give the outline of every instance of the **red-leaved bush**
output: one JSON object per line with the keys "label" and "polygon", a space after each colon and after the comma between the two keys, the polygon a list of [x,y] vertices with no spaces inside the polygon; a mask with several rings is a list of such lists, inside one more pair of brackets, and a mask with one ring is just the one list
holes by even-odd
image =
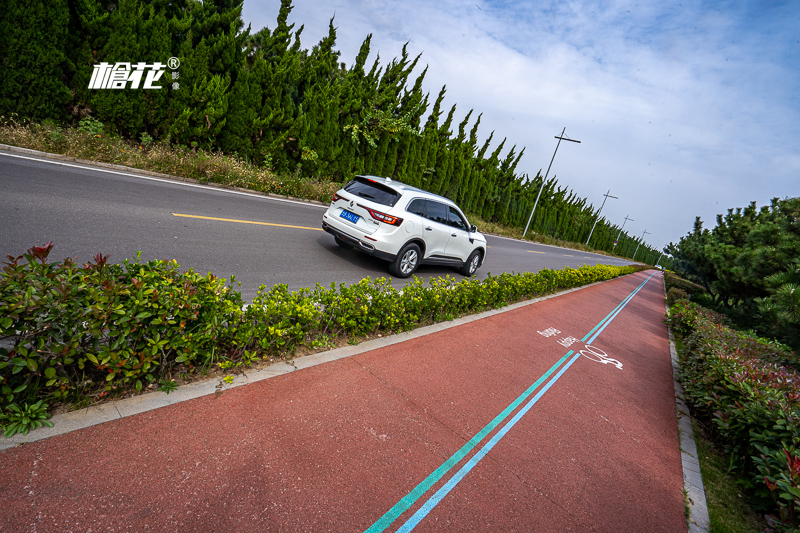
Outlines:
{"label": "red-leaved bush", "polygon": [[800,371],[800,358],[785,346],[736,331],[721,323],[719,315],[685,300],[679,300],[672,306],[668,321],[675,332],[683,337],[684,349],[681,355],[681,379],[686,395],[696,417],[711,424],[736,466],[749,478],[755,505],[770,506],[768,520],[778,531],[797,532],[800,519]]}

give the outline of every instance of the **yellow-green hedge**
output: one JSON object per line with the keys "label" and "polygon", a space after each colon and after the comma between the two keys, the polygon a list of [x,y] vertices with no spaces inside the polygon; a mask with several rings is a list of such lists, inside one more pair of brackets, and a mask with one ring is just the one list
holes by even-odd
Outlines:
{"label": "yellow-green hedge", "polygon": [[40,401],[58,401],[83,405],[105,395],[157,387],[168,392],[174,388],[171,377],[219,367],[225,369],[251,365],[257,359],[288,355],[302,345],[312,349],[330,345],[338,337],[352,338],[410,330],[420,326],[505,305],[509,303],[634,272],[643,267],[589,266],[533,273],[490,275],[485,280],[444,278],[425,283],[418,278],[398,291],[384,278],[290,292],[285,285],[262,286],[251,305],[245,306],[240,294],[221,279],[182,271],[175,261],[124,261],[121,265],[108,263],[99,253],[93,262],[80,266],[68,259],[59,264],[45,261],[52,247],[49,243],[10,261],[0,273],[0,364],[0,425],[17,428],[19,420],[31,420],[24,412],[45,412]]}

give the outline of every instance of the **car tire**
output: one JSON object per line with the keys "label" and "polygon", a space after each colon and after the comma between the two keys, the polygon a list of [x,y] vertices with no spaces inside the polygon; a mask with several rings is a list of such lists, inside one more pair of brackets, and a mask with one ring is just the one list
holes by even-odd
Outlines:
{"label": "car tire", "polygon": [[470,255],[467,260],[461,268],[460,273],[465,276],[468,277],[472,276],[480,265],[482,253],[478,250],[474,250]]}
{"label": "car tire", "polygon": [[390,265],[389,270],[393,275],[399,278],[406,278],[413,274],[419,265],[421,258],[421,254],[419,246],[414,243],[410,243],[402,248]]}
{"label": "car tire", "polygon": [[335,235],[334,237],[336,244],[340,247],[344,249],[352,249],[352,246],[338,236]]}

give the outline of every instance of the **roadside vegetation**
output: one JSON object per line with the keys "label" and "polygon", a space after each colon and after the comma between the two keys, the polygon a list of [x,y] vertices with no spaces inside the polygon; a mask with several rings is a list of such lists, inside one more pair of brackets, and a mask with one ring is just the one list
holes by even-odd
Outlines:
{"label": "roadside vegetation", "polygon": [[50,406],[81,407],[103,400],[148,390],[172,391],[179,383],[215,372],[222,372],[224,381],[233,381],[233,374],[263,362],[292,357],[299,350],[307,352],[330,348],[340,342],[400,332],[561,290],[632,273],[645,267],[586,266],[576,269],[490,276],[485,280],[448,278],[431,280],[427,287],[419,278],[398,292],[385,278],[367,279],[353,285],[335,284],[290,292],[285,285],[262,286],[251,304],[246,307],[233,281],[181,270],[177,262],[157,260],[142,262],[137,258],[113,265],[101,254],[82,266],[68,258],[61,262],[47,262],[54,246],[49,243],[7,260],[0,275],[0,422],[7,436],[48,423]]}
{"label": "roadside vegetation", "polygon": [[[708,301],[708,295],[703,287],[668,273],[664,276],[670,308],[668,323],[681,342],[679,354],[681,381],[693,415],[708,431],[710,442],[724,455],[725,473],[736,480],[754,511],[765,516],[770,527],[780,532],[798,532],[800,523],[800,358],[791,348],[774,340],[735,330],[729,317],[701,306],[695,301]],[[725,507],[736,505],[737,496],[728,496],[712,513],[717,515],[716,523],[719,531],[737,531],[732,527],[726,530]],[[706,471],[719,471],[719,460],[701,458],[705,482],[716,483],[717,476],[706,477]],[[712,494],[726,492],[714,486]],[[716,496],[710,499],[710,505],[718,505]]]}
{"label": "roadside vegetation", "polygon": [[697,217],[693,230],[681,239],[677,245],[671,243],[665,250],[673,256],[672,269],[686,279],[703,287],[703,291],[694,291],[692,301],[723,314],[742,330],[751,330],[758,335],[777,339],[800,351],[800,197],[771,200],[770,204],[757,208],[755,201],[743,209],[729,209],[726,215],[718,215],[715,227],[710,230],[704,228],[701,220]]}

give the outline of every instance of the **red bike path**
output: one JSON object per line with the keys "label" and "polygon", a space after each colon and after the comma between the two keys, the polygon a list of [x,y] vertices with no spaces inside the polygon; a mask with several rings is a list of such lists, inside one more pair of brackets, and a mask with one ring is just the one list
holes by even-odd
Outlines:
{"label": "red bike path", "polygon": [[310,531],[414,531],[685,532],[683,481],[661,273],[648,272],[633,274],[425,336],[256,383],[14,448],[0,453],[0,531]]}

